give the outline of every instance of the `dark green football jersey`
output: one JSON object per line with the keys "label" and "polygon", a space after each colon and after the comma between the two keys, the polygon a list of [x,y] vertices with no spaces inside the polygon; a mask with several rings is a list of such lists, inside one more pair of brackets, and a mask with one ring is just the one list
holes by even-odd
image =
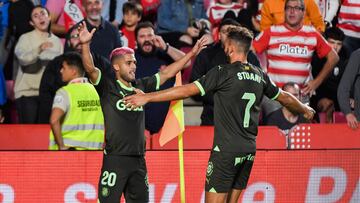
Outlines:
{"label": "dark green football jersey", "polygon": [[198,87],[203,95],[207,92],[214,91],[214,141],[212,150],[216,151],[233,152],[244,152],[248,153],[256,151],[256,138],[258,130],[258,124],[261,99],[265,95],[270,98],[276,99],[280,90],[260,68],[249,64],[244,64],[240,62],[236,62],[232,64],[221,65],[211,70],[201,78],[194,82]]}
{"label": "dark green football jersey", "polygon": [[127,87],[118,80],[114,78],[109,77],[104,74],[100,75],[95,87],[100,97],[100,100],[104,116],[105,126],[105,149],[107,154],[124,155],[143,155],[145,151],[145,137],[144,133],[145,129],[145,118],[144,107],[140,107],[133,109],[126,107],[122,100],[125,96],[135,94],[134,88],[140,89],[144,92],[151,92],[159,89],[159,75],[157,74],[150,77],[141,78],[132,82],[132,87]]}

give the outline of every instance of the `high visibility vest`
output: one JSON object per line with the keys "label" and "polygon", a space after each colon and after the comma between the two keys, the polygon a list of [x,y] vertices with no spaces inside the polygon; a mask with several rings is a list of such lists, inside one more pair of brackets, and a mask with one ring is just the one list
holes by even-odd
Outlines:
{"label": "high visibility vest", "polygon": [[[101,149],[104,141],[104,120],[99,97],[93,85],[89,83],[72,83],[62,88],[67,92],[70,105],[69,109],[61,126],[61,131],[64,143],[65,146],[72,147],[78,150],[97,149]],[[50,130],[50,139],[49,150],[57,150],[58,148],[55,142],[53,132]]]}

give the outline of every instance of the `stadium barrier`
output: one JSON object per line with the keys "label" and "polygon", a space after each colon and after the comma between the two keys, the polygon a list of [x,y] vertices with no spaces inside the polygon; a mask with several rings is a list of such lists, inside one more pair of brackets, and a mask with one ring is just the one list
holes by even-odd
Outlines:
{"label": "stadium barrier", "polygon": [[[360,202],[360,183],[359,179],[360,163],[360,149],[356,150],[259,150],[256,155],[252,173],[247,188],[240,198],[241,202],[291,203],[338,202],[356,203]],[[97,184],[99,179],[102,160],[102,153],[98,151],[81,151],[77,152],[69,151],[0,151],[0,202],[5,203],[22,202],[31,203],[95,203],[97,198]],[[157,203],[180,202],[178,151],[148,151],[146,157],[149,176],[150,203]],[[199,203],[204,202],[204,185],[209,151],[184,151],[186,203]]]}
{"label": "stadium barrier", "polygon": [[[260,126],[257,139],[257,148],[260,149],[360,149],[360,129],[356,130],[352,130],[345,124],[302,124],[295,127],[290,131],[289,136],[285,136],[277,127],[271,126]],[[0,125],[0,150],[48,150],[50,125]],[[212,147],[213,133],[213,127],[193,126],[186,126],[183,139],[185,150],[208,150]],[[173,140],[161,147],[159,144],[159,134],[150,135],[146,132],[147,142],[147,150],[177,150],[177,139]]]}
{"label": "stadium barrier", "polygon": [[[355,203],[360,202],[360,130],[354,131],[343,124],[324,125],[312,124],[304,124],[296,127],[291,130],[288,136],[284,136],[276,127],[263,126],[259,128],[259,134],[257,140],[257,152],[252,174],[247,188],[240,198],[241,202],[293,203],[302,202],[346,202]],[[102,159],[102,151],[47,151],[50,129],[48,125],[0,125],[0,203],[24,202],[31,203],[55,203],[59,202],[72,203],[78,203],[82,202],[95,203],[97,198],[97,185]],[[147,134],[147,150],[146,157],[149,175],[149,184],[150,202],[155,203],[180,202],[179,175],[179,165],[176,139],[161,147],[158,145],[159,134],[151,136]],[[210,148],[212,144],[213,132],[213,127],[187,126],[184,135],[184,151],[186,202],[204,202],[204,182]]]}

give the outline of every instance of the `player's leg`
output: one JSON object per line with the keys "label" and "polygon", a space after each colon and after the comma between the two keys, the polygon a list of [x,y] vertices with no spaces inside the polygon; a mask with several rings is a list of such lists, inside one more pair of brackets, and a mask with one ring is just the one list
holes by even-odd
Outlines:
{"label": "player's leg", "polygon": [[220,193],[206,192],[205,195],[205,203],[225,203],[227,197],[227,193]]}
{"label": "player's leg", "polygon": [[213,151],[210,156],[206,173],[205,192],[206,190],[205,197],[205,203],[219,203],[217,202],[225,203],[227,196],[227,194],[231,189],[236,172],[234,165],[234,159],[232,153],[226,153]]}
{"label": "player's leg", "polygon": [[241,193],[247,186],[248,182],[251,172],[255,156],[255,153],[251,153],[243,155],[236,157],[235,164],[236,162],[237,171],[236,175],[234,178],[234,182],[231,191],[230,190],[228,195],[227,202],[228,203],[237,203]]}
{"label": "player's leg", "polygon": [[127,161],[118,156],[104,155],[103,159],[103,163],[99,180],[98,187],[98,202],[103,203],[116,203],[120,201],[120,198],[126,184],[128,176],[125,167],[120,167],[125,165]]}
{"label": "player's leg", "polygon": [[237,203],[238,201],[238,199],[242,191],[242,190],[233,189],[228,193],[227,200],[226,202],[229,203]]}
{"label": "player's leg", "polygon": [[149,186],[148,181],[147,170],[145,161],[144,157],[134,157],[134,162],[136,162],[133,166],[134,168],[128,180],[127,187],[125,188],[124,195],[127,203],[140,203],[138,202],[144,203],[149,202]]}

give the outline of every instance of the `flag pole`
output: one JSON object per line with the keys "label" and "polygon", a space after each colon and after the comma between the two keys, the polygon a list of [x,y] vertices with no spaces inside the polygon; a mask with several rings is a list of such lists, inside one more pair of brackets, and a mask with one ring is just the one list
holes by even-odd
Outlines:
{"label": "flag pole", "polygon": [[184,164],[183,147],[183,133],[180,133],[178,136],[178,141],[179,159],[179,167],[180,173],[179,171],[180,183],[180,197],[181,203],[185,203],[185,186],[184,169]]}

